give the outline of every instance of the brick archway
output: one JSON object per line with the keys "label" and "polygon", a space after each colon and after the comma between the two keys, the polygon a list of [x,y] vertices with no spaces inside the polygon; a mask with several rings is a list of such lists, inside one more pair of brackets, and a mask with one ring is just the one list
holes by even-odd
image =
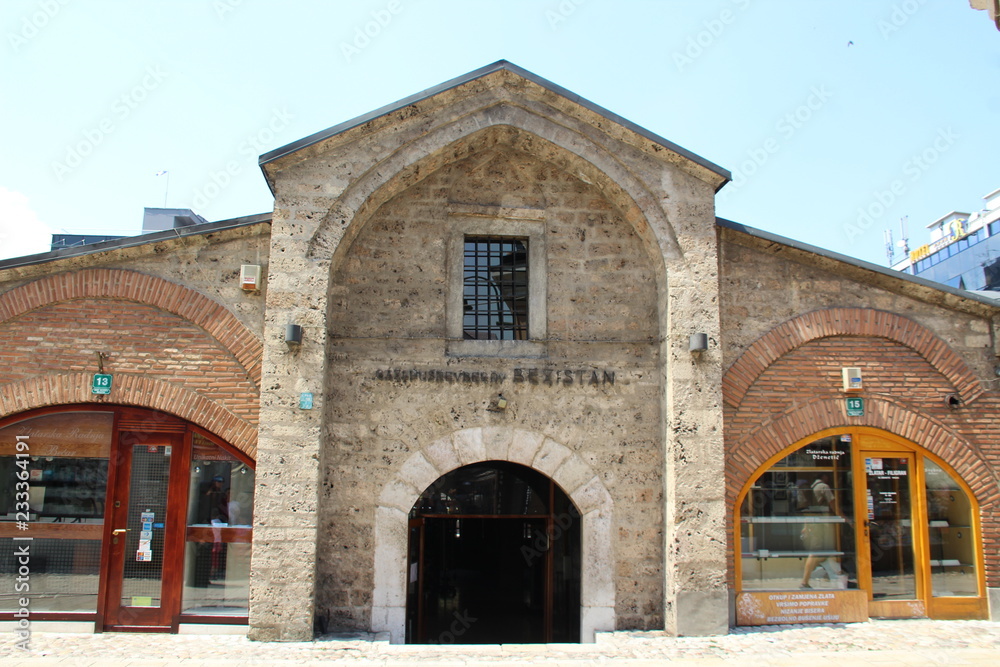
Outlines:
{"label": "brick archway", "polygon": [[[990,511],[1000,496],[998,489],[1000,482],[978,450],[962,436],[938,421],[907,409],[898,403],[882,398],[872,397],[868,399],[864,417],[852,417],[850,426],[864,426],[878,428],[906,439],[933,453],[953,467],[973,491],[983,511]],[[753,474],[770,458],[815,433],[831,428],[849,426],[845,422],[842,399],[823,398],[799,406],[796,410],[760,427],[729,449],[726,462],[727,507],[732,508],[738,494]]]}
{"label": "brick archway", "polygon": [[138,302],[159,308],[183,318],[205,330],[236,358],[256,386],[260,386],[262,343],[250,330],[222,305],[191,289],[155,276],[122,269],[88,269],[43,277],[0,294],[0,323],[27,312],[53,303],[84,298],[111,298]]}
{"label": "brick archway", "polygon": [[[136,374],[118,374],[116,378],[115,403],[159,410],[180,417],[213,433],[252,458],[256,460],[257,430],[255,426],[215,402],[179,385]],[[37,376],[7,384],[0,396],[0,414],[7,415],[47,406],[101,402],[91,392],[92,375],[87,373],[68,373],[66,374]]]}
{"label": "brick archway", "polygon": [[406,607],[407,573],[408,514],[421,493],[443,475],[465,465],[487,461],[507,461],[527,466],[552,478],[571,498],[582,518],[581,589],[581,640],[593,642],[595,631],[615,630],[615,594],[612,574],[614,567],[612,543],[613,500],[600,479],[582,459],[566,446],[535,432],[502,427],[487,427],[461,430],[428,445],[410,456],[380,494],[376,508],[374,582],[372,609],[372,630],[389,632],[393,643],[403,642]]}
{"label": "brick archway", "polygon": [[981,384],[965,362],[943,341],[919,323],[890,312],[861,308],[833,308],[808,313],[779,324],[754,342],[723,375],[723,399],[728,406],[738,409],[743,399],[761,374],[775,361],[783,355],[804,344],[817,339],[834,336],[861,336],[886,338],[911,348],[923,357],[954,386],[967,405],[984,393]]}
{"label": "brick archway", "polygon": [[[102,299],[136,303],[168,313],[218,345],[218,352],[241,379],[244,391],[249,391],[246,410],[237,414],[231,405],[225,405],[185,386],[185,382],[170,382],[138,372],[117,372],[113,400],[118,403],[156,409],[181,417],[214,433],[255,459],[257,445],[256,402],[261,370],[262,343],[250,330],[222,305],[191,289],[158,277],[122,269],[87,269],[43,277],[0,294],[0,325],[66,302]],[[60,368],[19,378],[4,384],[0,399],[0,415],[60,404],[101,402],[103,398],[90,393],[92,375],[84,372],[65,372]]]}

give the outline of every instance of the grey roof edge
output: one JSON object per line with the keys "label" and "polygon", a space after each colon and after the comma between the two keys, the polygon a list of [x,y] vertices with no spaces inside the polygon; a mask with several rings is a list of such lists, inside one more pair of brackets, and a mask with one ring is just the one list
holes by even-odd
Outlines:
{"label": "grey roof edge", "polygon": [[985,305],[995,309],[1000,307],[1000,301],[966,290],[955,288],[933,281],[852,257],[748,226],[726,219],[717,217],[716,222],[718,226],[740,232],[764,240],[788,246],[794,249],[814,254],[859,268],[877,273],[889,278],[921,286]]}
{"label": "grey roof edge", "polygon": [[8,259],[0,260],[0,270],[11,269],[119,249],[128,248],[161,241],[216,232],[268,222],[272,220],[272,213],[268,212],[213,222],[125,237],[119,239]]}
{"label": "grey roof edge", "polygon": [[506,70],[553,92],[672,151],[722,177],[724,181],[716,191],[733,179],[730,171],[568,90],[548,80],[505,60],[500,60],[359,116],[308,136],[263,154],[259,158],[259,167],[359,126],[377,118],[501,70]]}

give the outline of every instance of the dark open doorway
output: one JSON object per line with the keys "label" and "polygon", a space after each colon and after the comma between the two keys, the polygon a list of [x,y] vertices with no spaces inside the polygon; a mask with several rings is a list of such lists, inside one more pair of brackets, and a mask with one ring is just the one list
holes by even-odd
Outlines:
{"label": "dark open doorway", "polygon": [[409,564],[406,637],[407,643],[512,643],[579,642],[580,617],[580,516],[566,494],[549,478],[529,468],[508,462],[494,461],[465,466],[440,478],[423,493],[410,512]]}

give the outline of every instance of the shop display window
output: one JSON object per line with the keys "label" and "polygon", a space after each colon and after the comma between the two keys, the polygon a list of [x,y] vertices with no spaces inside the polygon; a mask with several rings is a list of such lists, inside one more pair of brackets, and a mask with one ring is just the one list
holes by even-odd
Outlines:
{"label": "shop display window", "polygon": [[[94,612],[97,606],[101,564],[101,540],[59,539],[33,539],[30,543],[9,538],[0,538],[0,611],[7,612],[16,611],[21,598],[30,599],[30,612]],[[29,551],[28,561],[29,573],[23,577],[18,578],[19,558],[16,554],[26,545]]]}
{"label": "shop display window", "polygon": [[190,476],[182,613],[200,615],[246,616],[248,612],[250,563],[254,484],[255,477],[252,467],[196,433],[193,440]]}
{"label": "shop display window", "polygon": [[[32,612],[95,612],[97,605],[101,567],[101,546],[113,420],[113,415],[106,412],[75,411],[27,418],[0,429],[0,592],[0,612],[13,612],[19,598],[30,597]],[[18,582],[19,558],[13,555],[26,547],[29,575]],[[32,536],[31,542],[14,538]]]}
{"label": "shop display window", "polygon": [[789,454],[763,473],[748,491],[740,510],[742,575],[742,590],[857,589],[856,552],[854,534],[850,436],[832,436],[817,440]]}
{"label": "shop display window", "polygon": [[953,477],[936,463],[928,459],[924,465],[927,507],[932,593],[933,597],[969,597],[978,595],[978,577],[976,567],[976,545],[973,526],[972,505],[967,494]]}

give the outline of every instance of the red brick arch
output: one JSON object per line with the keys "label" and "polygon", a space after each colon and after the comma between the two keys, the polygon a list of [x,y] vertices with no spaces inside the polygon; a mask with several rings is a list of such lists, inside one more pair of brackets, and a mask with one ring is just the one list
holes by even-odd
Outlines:
{"label": "red brick arch", "polygon": [[871,336],[889,339],[911,348],[924,358],[953,385],[966,404],[978,398],[984,391],[979,381],[962,358],[943,341],[919,323],[890,312],[861,308],[833,308],[808,313],[779,324],[753,343],[725,373],[723,381],[724,403],[736,409],[760,375],[781,356],[810,341],[831,336]]}
{"label": "red brick arch", "polygon": [[84,298],[110,298],[128,300],[154,306],[183,318],[202,328],[228,350],[245,369],[249,378],[259,387],[261,374],[262,343],[250,330],[222,305],[191,289],[155,276],[122,269],[88,269],[44,277],[0,294],[0,323],[34,309],[58,302]]}
{"label": "red brick arch", "polygon": [[893,401],[880,397],[868,397],[864,417],[852,417],[849,425],[844,417],[843,398],[819,398],[804,404],[799,404],[786,414],[759,427],[729,449],[726,461],[727,506],[732,507],[739,492],[754,473],[768,460],[793,444],[821,431],[831,428],[863,426],[876,428],[887,431],[913,442],[936,455],[953,467],[970,487],[985,512],[1000,504],[1000,492],[997,479],[979,450],[959,433],[937,420],[912,411]]}
{"label": "red brick arch", "polygon": [[[137,374],[115,374],[114,403],[155,409],[172,414],[205,428],[252,458],[256,459],[257,431],[255,426],[215,402],[179,385]],[[36,376],[6,384],[0,396],[0,414],[11,414],[53,405],[103,402],[102,398],[91,394],[92,373],[68,373],[66,374]]]}

